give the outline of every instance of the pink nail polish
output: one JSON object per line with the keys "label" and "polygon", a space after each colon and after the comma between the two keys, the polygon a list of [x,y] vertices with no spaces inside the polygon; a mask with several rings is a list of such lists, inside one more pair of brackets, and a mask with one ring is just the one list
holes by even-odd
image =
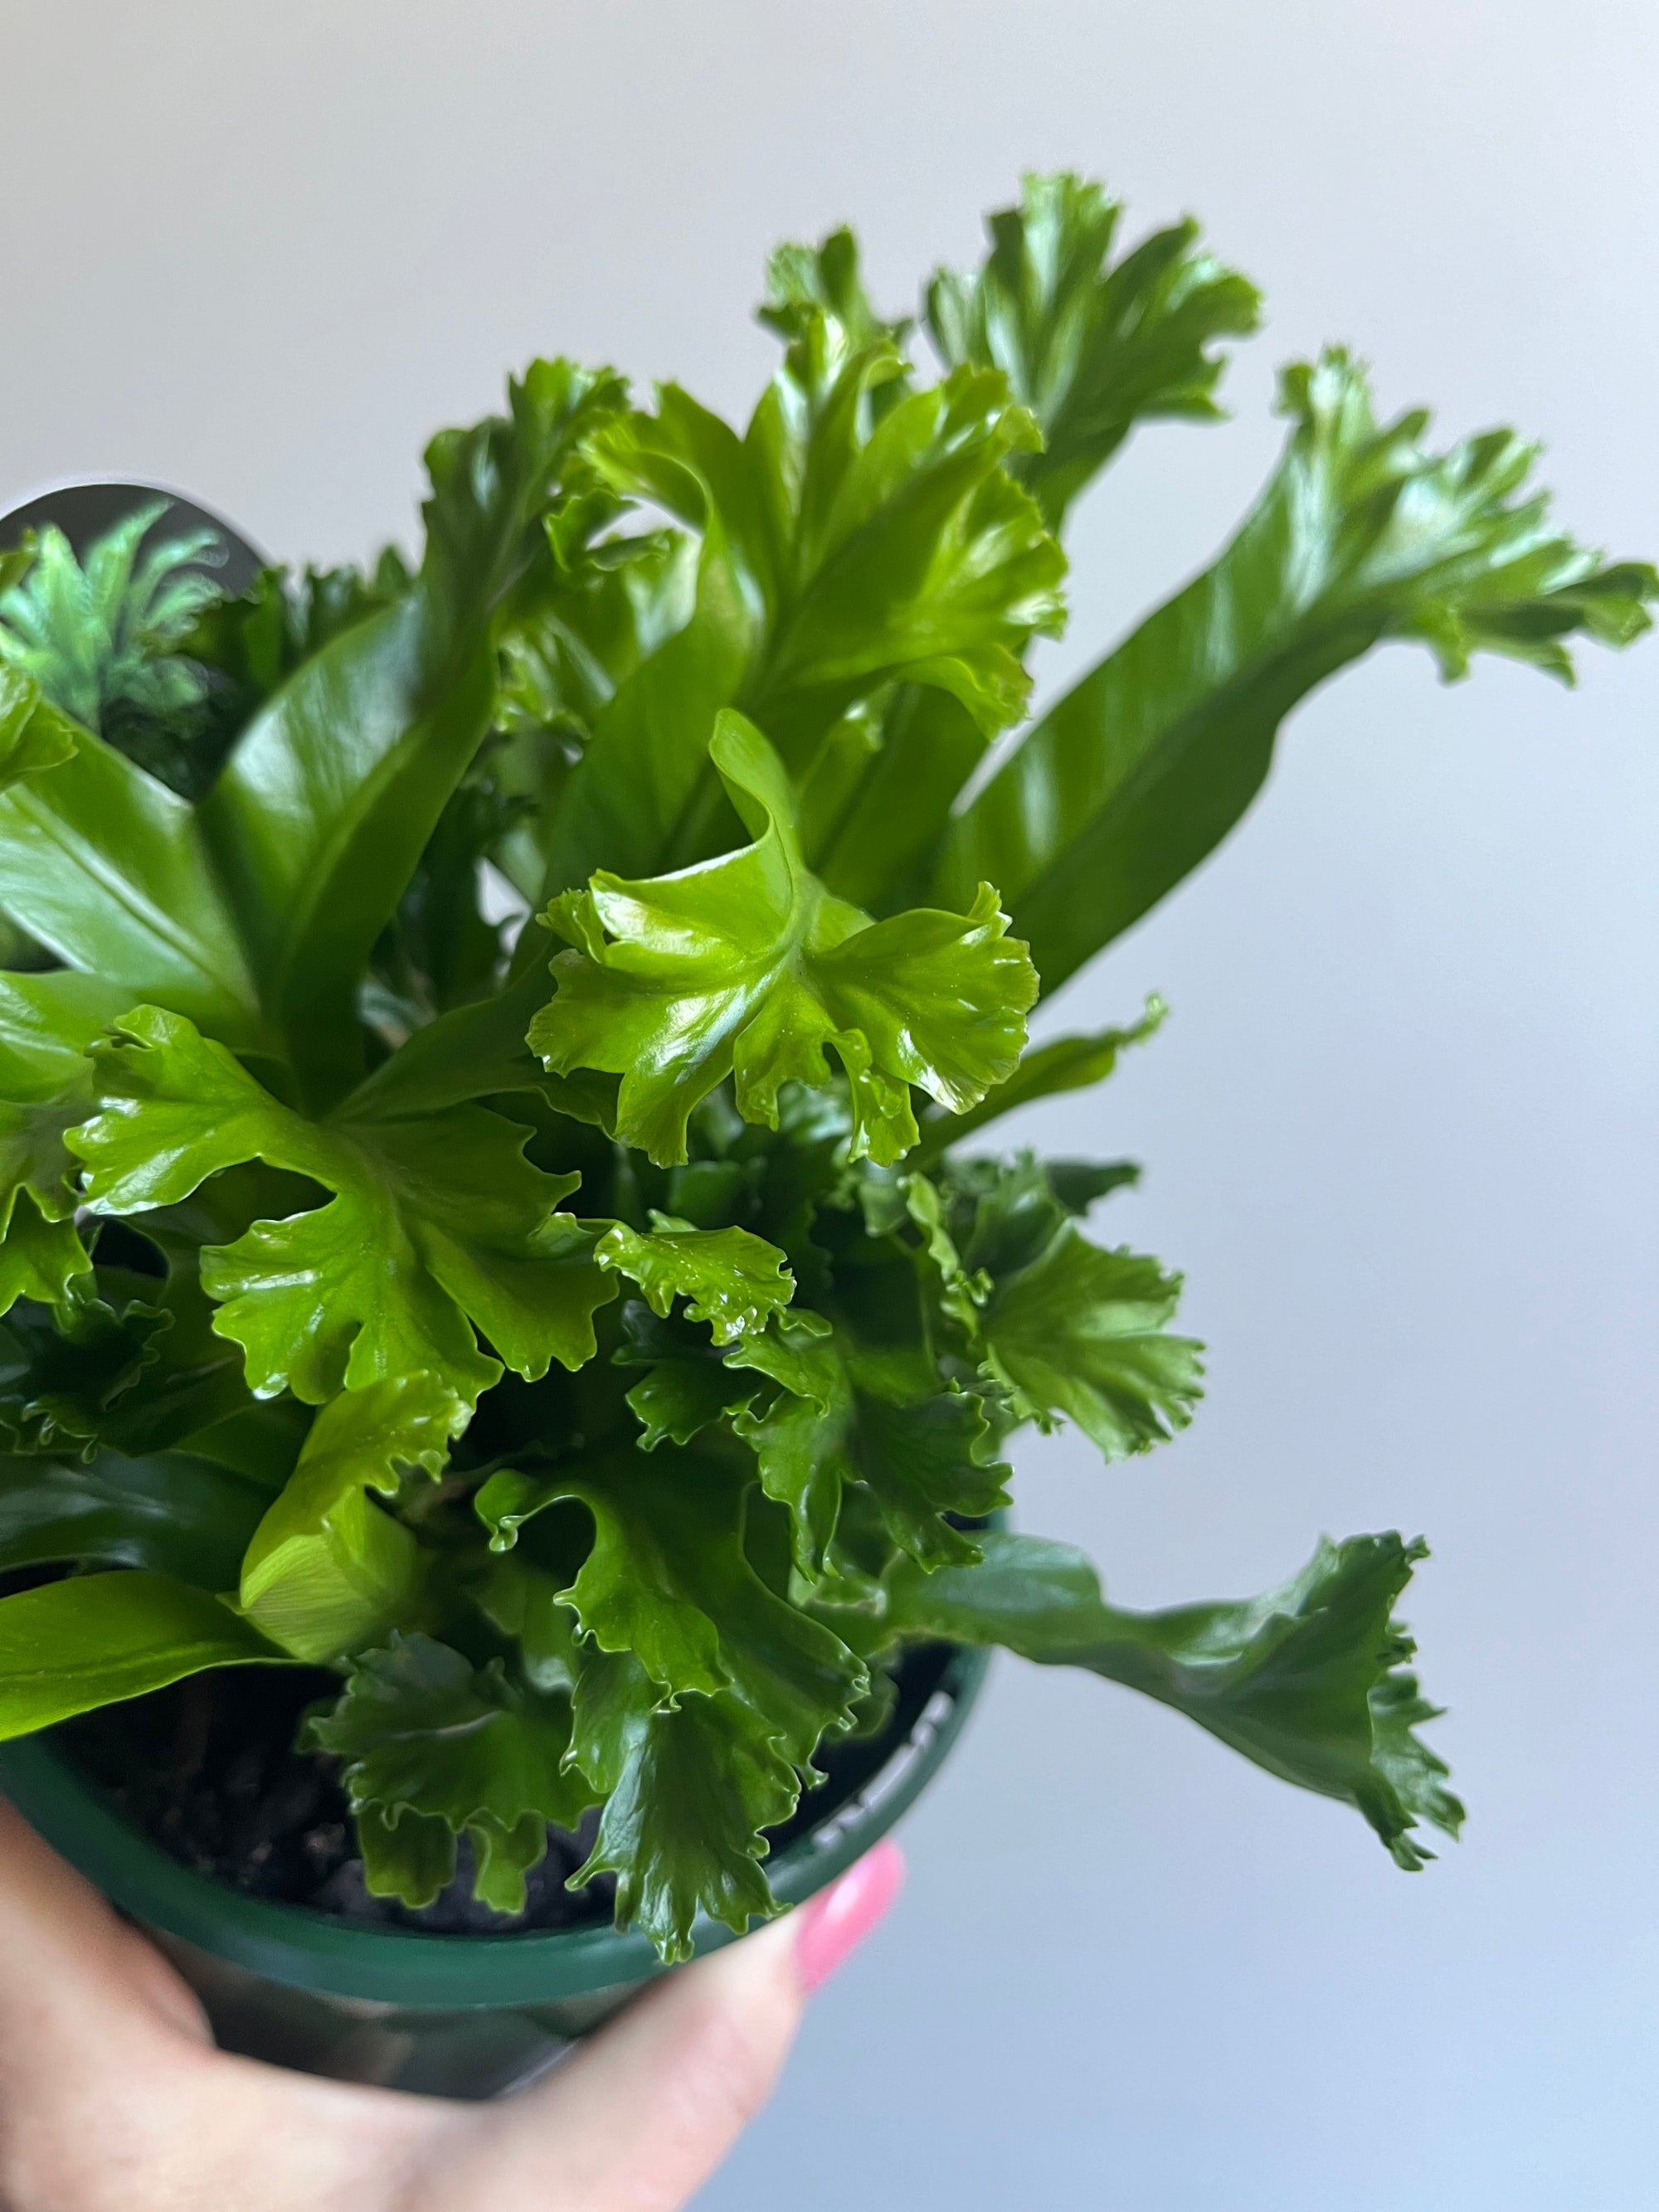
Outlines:
{"label": "pink nail polish", "polygon": [[903,1860],[898,1846],[889,1838],[877,1844],[829,1887],[801,1905],[797,1915],[796,1958],[802,1984],[809,1993],[821,1986],[889,1910],[902,1882]]}

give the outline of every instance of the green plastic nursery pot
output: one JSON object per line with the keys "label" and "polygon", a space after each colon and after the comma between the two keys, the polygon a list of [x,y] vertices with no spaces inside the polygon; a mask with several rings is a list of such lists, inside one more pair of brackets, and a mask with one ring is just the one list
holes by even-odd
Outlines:
{"label": "green plastic nursery pot", "polygon": [[[238,1893],[194,1873],[134,1829],[48,1733],[0,1746],[0,1789],[59,1853],[158,1942],[201,1997],[222,2048],[337,2078],[455,2097],[486,2098],[532,2079],[663,1969],[646,1938],[607,1926],[485,1936],[440,1935],[356,1923],[328,1913]],[[768,1860],[769,1880],[781,1901],[796,1905],[828,1884],[891,1828],[938,1771],[957,1738],[984,1679],[988,1655],[975,1649],[943,1648],[910,1662],[922,1674],[895,1728],[850,1765],[844,1752],[818,1817]],[[734,1940],[723,1924],[699,1922],[693,1940],[700,1954]]]}

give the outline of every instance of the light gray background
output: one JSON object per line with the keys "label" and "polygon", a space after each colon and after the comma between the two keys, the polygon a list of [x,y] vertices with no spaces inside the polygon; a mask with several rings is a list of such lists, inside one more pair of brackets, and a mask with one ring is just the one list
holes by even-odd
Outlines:
{"label": "light gray background", "polygon": [[[1024,1523],[1089,1543],[1126,1602],[1254,1590],[1297,1564],[1320,1528],[1424,1528],[1437,1552],[1410,1607],[1472,1821],[1467,1841],[1419,1879],[1400,1876],[1353,1815],[1273,1784],[1172,1717],[1105,1686],[1001,1668],[965,1747],[907,1831],[912,1882],[896,1917],[816,2005],[783,2094],[704,2200],[713,2209],[1102,2206],[1112,2212],[1644,2211],[1655,2203],[1654,1309],[1658,644],[1617,662],[1592,653],[1577,697],[1501,665],[1443,691],[1423,656],[1396,648],[1297,715],[1268,793],[1235,843],[1052,1010],[1069,1025],[1125,1015],[1155,985],[1176,1010],[1164,1036],[1095,1102],[1042,1109],[1025,1133],[1051,1146],[1138,1152],[1152,1171],[1114,1226],[1188,1267],[1190,1321],[1213,1345],[1209,1403],[1178,1449],[1106,1474],[1069,1442],[1025,1452]],[[1449,433],[1510,419],[1546,439],[1564,519],[1616,552],[1656,552],[1654,208],[1659,17],[1641,0],[1573,9],[1532,0],[1161,0],[1153,4],[492,4],[5,3],[5,222],[0,231],[0,507],[68,472],[151,476],[192,491],[283,555],[338,557],[409,529],[423,434],[490,407],[507,368],[562,348],[745,407],[772,356],[745,319],[767,246],[852,217],[890,303],[940,257],[963,261],[1023,166],[1074,163],[1109,178],[1144,224],[1190,207],[1267,292],[1272,321],[1229,380],[1234,426],[1139,436],[1077,529],[1073,635],[1043,660],[1050,684],[1207,555],[1270,464],[1272,365],[1336,337],[1369,355],[1388,404],[1432,399]]]}

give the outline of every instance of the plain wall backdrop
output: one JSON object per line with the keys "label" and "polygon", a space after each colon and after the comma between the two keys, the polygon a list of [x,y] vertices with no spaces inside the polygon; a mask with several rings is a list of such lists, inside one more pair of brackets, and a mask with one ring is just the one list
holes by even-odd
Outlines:
{"label": "plain wall backdrop", "polygon": [[[1501,664],[1443,690],[1422,652],[1393,647],[1295,715],[1267,795],[1224,853],[1044,1012],[1067,1027],[1128,1015],[1157,987],[1175,1013],[1103,1094],[1033,1111],[1018,1136],[1147,1161],[1147,1182],[1099,1224],[1188,1270],[1188,1321],[1212,1346],[1208,1403],[1176,1448],[1106,1472],[1075,1438],[1024,1449],[1023,1523],[1088,1544],[1126,1603],[1245,1593],[1297,1565],[1320,1529],[1423,1528],[1436,1547],[1409,1607],[1471,1826],[1424,1875],[1401,1876],[1353,1814],[1279,1786],[1168,1713],[1103,1684],[1001,1665],[963,1749],[907,1828],[912,1881],[899,1914],[817,2003],[782,2094],[703,2200],[718,2212],[977,2212],[1048,2205],[1152,2212],[1376,2212],[1412,2202],[1478,2212],[1647,2212],[1656,2197],[1654,1427],[1659,642],[1619,659],[1588,649],[1577,695]],[[560,349],[746,410],[775,354],[748,318],[769,246],[853,220],[883,302],[904,304],[936,261],[965,262],[1024,167],[1079,166],[1126,194],[1136,229],[1188,209],[1267,292],[1269,322],[1227,378],[1231,426],[1147,429],[1084,507],[1074,532],[1072,634],[1039,664],[1048,689],[1209,556],[1271,465],[1274,364],[1340,338],[1372,361],[1384,406],[1431,401],[1447,435],[1508,420],[1544,440],[1563,521],[1617,554],[1659,554],[1654,390],[1659,15],[1642,0],[1570,10],[1542,0],[1035,0],[791,8],[776,0],[287,0],[270,7],[3,0],[7,216],[0,231],[0,508],[66,475],[138,475],[194,493],[283,556],[332,560],[411,532],[425,434],[494,405],[506,370]]]}

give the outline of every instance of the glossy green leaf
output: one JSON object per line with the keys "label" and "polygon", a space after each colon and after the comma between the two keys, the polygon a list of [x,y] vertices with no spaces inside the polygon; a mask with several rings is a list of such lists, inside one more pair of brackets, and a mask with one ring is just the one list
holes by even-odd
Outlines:
{"label": "glossy green leaf", "polygon": [[1007,1386],[1015,1414],[1049,1427],[1055,1417],[1069,1418],[1090,1437],[1109,1461],[1146,1451],[1187,1426],[1201,1389],[1199,1345],[1166,1332],[1178,1299],[1181,1279],[1145,1256],[1096,1247],[1069,1224],[1060,1229],[1038,1257],[997,1285],[980,1316],[987,1377]]}
{"label": "glossy green leaf", "polygon": [[587,482],[580,465],[566,473],[572,487],[544,516],[544,543],[505,606],[498,634],[499,663],[494,720],[512,742],[495,758],[502,789],[532,800],[533,809],[495,848],[500,864],[532,903],[543,896],[549,839],[555,835],[561,797],[576,760],[618,688],[688,624],[696,606],[698,549],[688,534],[676,530],[624,531],[629,502]]}
{"label": "glossy green leaf", "polygon": [[1024,1535],[988,1534],[981,1563],[922,1576],[906,1562],[892,1576],[890,1622],[902,1632],[999,1644],[1038,1662],[1084,1667],[1168,1703],[1279,1778],[1356,1806],[1404,1869],[1413,1870],[1430,1855],[1412,1832],[1424,1820],[1455,1836],[1463,1809],[1443,1786],[1444,1765],[1413,1731],[1436,1711],[1422,1699],[1409,1667],[1414,1647],[1392,1612],[1425,1548],[1391,1534],[1322,1542],[1308,1565],[1285,1584],[1257,1599],[1134,1614],[1104,1604],[1093,1568],[1071,1547]]}
{"label": "glossy green leaf", "polygon": [[233,913],[206,844],[197,810],[112,747],[86,732],[71,730],[73,754],[42,773],[26,776],[0,794],[0,875],[8,913],[69,967],[88,971],[133,1001],[152,997],[187,1015],[210,1033],[239,1047],[258,1048],[265,1039],[258,995]]}
{"label": "glossy green leaf", "polygon": [[0,1568],[75,1563],[150,1569],[216,1593],[234,1588],[244,1551],[270,1500],[265,1486],[191,1454],[173,1451],[136,1459],[106,1451],[88,1462],[33,1456],[0,1460]]}
{"label": "glossy green leaf", "polygon": [[643,1425],[639,1448],[649,1451],[665,1440],[684,1447],[718,1419],[746,1407],[755,1396],[757,1385],[716,1361],[705,1358],[659,1361],[626,1395],[627,1403]]}
{"label": "glossy green leaf", "polygon": [[345,630],[295,672],[244,731],[203,808],[203,818],[251,946],[265,1006],[310,1093],[325,1105],[363,1073],[353,1002],[362,966],[487,728],[495,691],[494,611],[532,554],[534,521],[563,453],[622,398],[617,380],[560,362],[538,362],[509,389],[510,418],[491,418],[469,432],[444,432],[428,448],[428,551],[419,578],[404,599]]}
{"label": "glossy green leaf", "polygon": [[793,793],[776,755],[753,726],[729,714],[718,725],[711,754],[757,837],[740,851],[652,883],[629,883],[600,871],[586,890],[562,897],[549,917],[576,948],[554,962],[559,992],[532,1027],[531,1043],[556,1074],[590,1066],[621,1074],[617,1133],[660,1162],[684,1160],[686,1120],[696,1103],[731,1073],[744,1117],[776,1127],[781,1086],[830,1080],[825,1048],[835,1050],[852,1089],[854,1157],[897,1159],[918,1135],[908,1091],[913,1083],[953,1111],[974,1104],[1014,1066],[1036,984],[1022,946],[1009,939],[994,892],[982,884],[965,916],[921,909],[878,924],[827,894],[803,865]]}
{"label": "glossy green leaf", "polygon": [[[766,267],[767,295],[757,319],[790,343],[822,346],[827,368],[835,357],[828,343],[832,331],[839,344],[856,349],[878,343],[900,348],[910,327],[908,319],[885,319],[873,308],[865,287],[857,240],[850,228],[842,225],[815,246],[789,241],[773,250]],[[903,380],[895,379],[895,398],[902,393]]]}
{"label": "glossy green leaf", "polygon": [[621,1273],[637,1283],[653,1314],[666,1317],[677,1298],[684,1298],[686,1319],[709,1326],[715,1344],[729,1344],[764,1328],[771,1315],[787,1307],[795,1287],[781,1252],[742,1228],[696,1229],[690,1223],[653,1212],[652,1234],[643,1236],[620,1223],[610,1227],[593,1249],[599,1267]]}
{"label": "glossy green leaf", "polygon": [[731,1355],[733,1363],[754,1366],[786,1386],[768,1408],[740,1415],[735,1426],[756,1452],[763,1486],[793,1517],[796,1564],[810,1577],[820,1571],[839,1517],[845,1486],[861,1483],[872,1495],[893,1543],[926,1565],[977,1557],[977,1541],[945,1516],[978,1518],[1006,1505],[1009,1468],[994,1459],[984,1409],[971,1395],[941,1388],[937,1366],[919,1346],[884,1350],[860,1345],[844,1332],[840,1336],[743,1345]]}
{"label": "glossy green leaf", "polygon": [[939,843],[947,830],[954,803],[979,766],[990,740],[959,700],[937,690],[908,684],[897,688],[867,711],[875,746],[851,788],[817,831],[811,855],[815,870],[835,895],[882,917],[926,900]]}
{"label": "glossy green leaf", "polygon": [[369,1492],[394,1496],[406,1468],[437,1477],[447,1460],[451,1434],[461,1419],[453,1396],[434,1378],[411,1374],[341,1393],[321,1409],[309,1433],[293,1474],[254,1532],[240,1570],[240,1610],[270,1639],[304,1661],[330,1662],[407,1624],[421,1595],[427,1564],[410,1530],[370,1499]]}
{"label": "glossy green leaf", "polygon": [[0,658],[0,792],[17,780],[47,770],[74,757],[75,739],[71,727],[46,699],[38,684],[17,666]]}
{"label": "glossy green leaf", "polygon": [[315,1211],[256,1223],[233,1243],[204,1251],[202,1283],[221,1306],[214,1327],[245,1348],[248,1383],[259,1397],[285,1388],[317,1404],[340,1389],[428,1370],[468,1407],[501,1370],[477,1344],[475,1328],[507,1365],[533,1379],[554,1359],[577,1367],[595,1351],[592,1314],[615,1290],[590,1257],[593,1238],[554,1209],[577,1179],[550,1176],[523,1158],[526,1130],[475,1107],[408,1121],[313,1124],[282,1105],[225,1052],[174,1015],[141,1007],[96,1052],[102,1107],[70,1139],[86,1168],[85,1198],[95,1210],[119,1216],[178,1202],[214,1173],[253,1158],[308,1177],[335,1195]]}
{"label": "glossy green leaf", "polygon": [[1041,450],[1012,456],[1010,465],[1056,526],[1071,500],[1112,457],[1138,421],[1172,416],[1212,421],[1219,413],[1212,397],[1224,362],[1209,349],[1217,340],[1249,334],[1257,325],[1261,300],[1254,286],[1198,246],[1198,225],[1189,218],[1149,236],[1115,264],[1109,258],[1122,208],[1097,185],[1063,173],[1025,177],[1020,204],[988,218],[993,249],[981,270],[970,277],[939,271],[928,288],[928,328],[945,362],[992,365],[1006,374],[1014,396],[1032,410],[1044,434]]}
{"label": "glossy green leaf", "polygon": [[166,1575],[142,1570],[76,1577],[0,1599],[0,1741],[32,1733],[76,1714],[153,1691],[204,1669],[228,1665],[283,1662],[287,1656],[205,1591]]}
{"label": "glossy green leaf", "polygon": [[1659,578],[1644,564],[1606,565],[1551,529],[1543,497],[1526,489],[1534,453],[1506,430],[1483,434],[1437,455],[1424,448],[1421,412],[1379,428],[1363,370],[1340,350],[1285,372],[1281,402],[1293,425],[1284,458],[1251,516],[1215,565],[1160,608],[1026,732],[1000,769],[954,821],[934,878],[934,895],[948,904],[984,878],[996,883],[1049,991],[1188,875],[1238,820],[1266,777],[1280,720],[1320,683],[1386,638],[1414,638],[1430,646],[1447,678],[1464,674],[1475,651],[1500,652],[1570,678],[1566,638],[1577,632],[1619,646],[1646,629]]}
{"label": "glossy green leaf", "polygon": [[343,1762],[343,1778],[365,1845],[365,1875],[371,1889],[416,1906],[428,1905],[454,1874],[456,1835],[468,1833],[485,1874],[478,1893],[500,1911],[522,1911],[525,1873],[544,1856],[549,1823],[573,1828],[592,1798],[580,1773],[563,1765],[570,1739],[570,1702],[516,1688],[497,1663],[477,1670],[459,1653],[425,1635],[393,1636],[386,1648],[359,1656],[338,1704],[306,1723],[304,1743]]}
{"label": "glossy green leaf", "polygon": [[512,1544],[526,1519],[568,1498],[586,1506],[594,1523],[594,1542],[573,1583],[559,1594],[601,1651],[633,1654],[654,1683],[673,1696],[729,1691],[743,1702],[794,1765],[805,1766],[823,1735],[844,1731],[868,1682],[864,1665],[838,1638],[769,1589],[750,1563],[744,1549],[746,1479],[724,1463],[665,1448],[647,1457],[631,1451],[536,1479],[507,1469],[493,1475],[478,1495],[477,1507],[497,1547]]}
{"label": "glossy green leaf", "polygon": [[[608,1871],[617,1876],[615,1917],[618,1926],[639,1925],[670,1963],[692,1955],[691,1929],[699,1912],[742,1932],[754,1917],[769,1917],[778,1910],[759,1863],[767,1850],[763,1831],[787,1820],[799,1797],[798,1776],[745,1706],[733,1696],[689,1694],[666,1708],[636,1662],[608,1662],[604,1699],[592,1698],[586,1738],[590,1758],[605,1773],[607,1795],[593,1852],[572,1880],[573,1887]],[[583,1698],[578,1691],[578,1731],[580,1737]]]}
{"label": "glossy green leaf", "polygon": [[[783,311],[791,340],[784,362],[742,439],[674,386],[659,392],[658,414],[621,421],[592,441],[593,460],[619,492],[659,503],[702,533],[696,607],[686,627],[617,690],[571,780],[551,838],[550,888],[573,887],[600,866],[651,874],[718,849],[724,811],[706,762],[715,711],[734,706],[769,730],[796,773],[848,705],[897,679],[943,689],[989,732],[1017,718],[1030,684],[1018,656],[1030,636],[1060,626],[1062,559],[1034,507],[1000,466],[1006,454],[1036,437],[1029,415],[1009,404],[1001,376],[968,368],[926,392],[904,388],[904,363],[880,327],[807,298],[798,283]],[[832,274],[826,287],[852,313],[848,287]]]}

